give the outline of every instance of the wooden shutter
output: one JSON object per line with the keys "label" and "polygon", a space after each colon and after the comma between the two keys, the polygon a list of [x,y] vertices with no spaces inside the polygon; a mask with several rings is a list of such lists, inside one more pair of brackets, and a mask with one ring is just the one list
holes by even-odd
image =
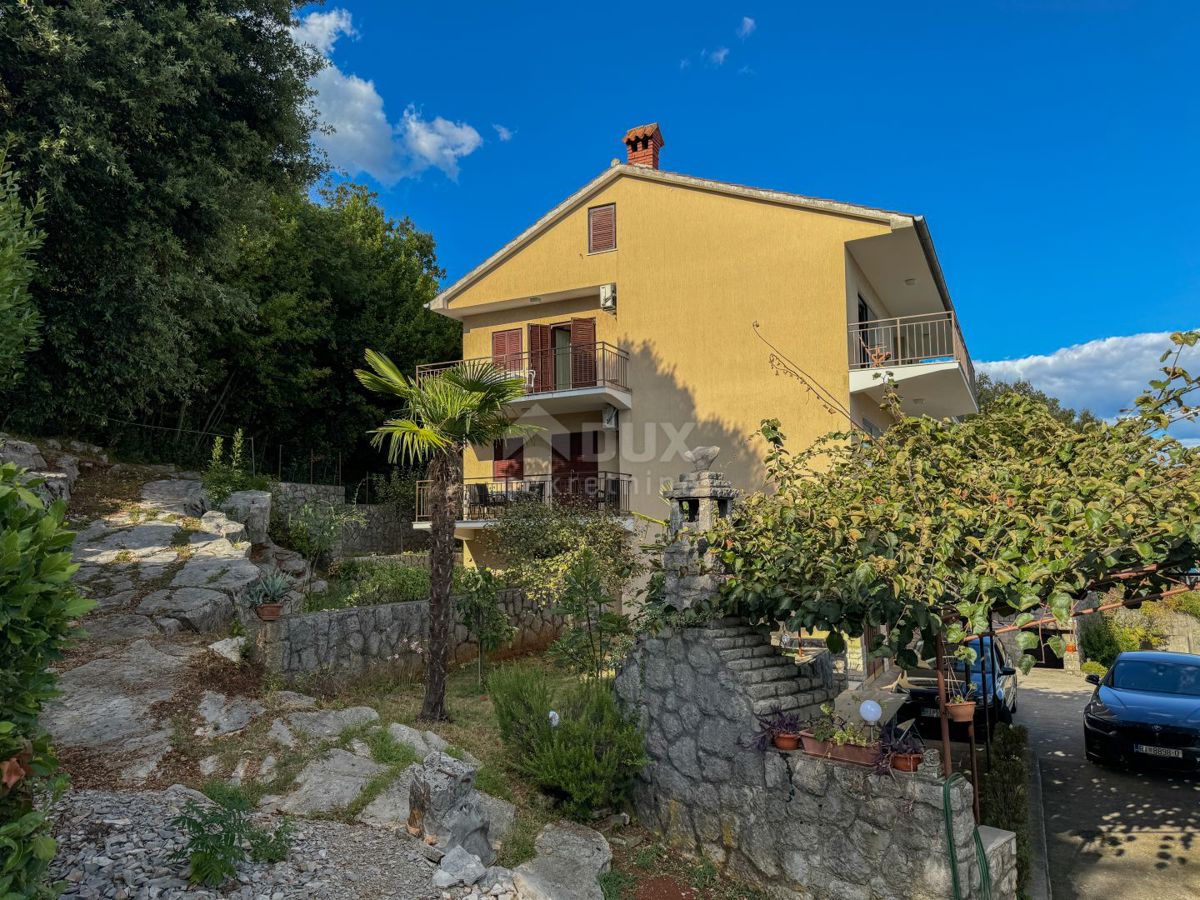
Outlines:
{"label": "wooden shutter", "polygon": [[493,447],[493,479],[523,479],[523,459],[524,441],[519,438],[496,440]]}
{"label": "wooden shutter", "polygon": [[530,367],[534,370],[533,391],[538,392],[553,391],[554,380],[552,339],[551,327],[547,325],[529,324]]}
{"label": "wooden shutter", "polygon": [[522,340],[521,329],[514,329],[492,332],[492,356],[493,364],[500,368],[511,371],[521,368],[521,360]]}
{"label": "wooden shutter", "polygon": [[596,385],[596,327],[594,318],[586,319],[571,319],[570,330],[572,365],[572,387],[590,387]]}
{"label": "wooden shutter", "polygon": [[591,208],[588,212],[588,252],[593,253],[616,249],[615,203]]}

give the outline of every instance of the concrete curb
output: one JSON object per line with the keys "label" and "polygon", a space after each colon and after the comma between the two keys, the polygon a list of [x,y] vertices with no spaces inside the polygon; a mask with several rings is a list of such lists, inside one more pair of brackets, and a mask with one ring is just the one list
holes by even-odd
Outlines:
{"label": "concrete curb", "polygon": [[1040,760],[1035,752],[1030,749],[1029,754],[1032,763],[1029,796],[1029,809],[1031,853],[1031,869],[1028,889],[1031,900],[1052,900],[1052,888],[1049,875],[1048,858],[1048,845],[1045,828],[1045,812],[1043,804],[1042,779]]}

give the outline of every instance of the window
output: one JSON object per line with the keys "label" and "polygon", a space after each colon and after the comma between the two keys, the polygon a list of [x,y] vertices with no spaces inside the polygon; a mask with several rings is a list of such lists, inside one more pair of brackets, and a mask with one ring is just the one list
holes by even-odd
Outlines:
{"label": "window", "polygon": [[608,251],[616,249],[615,203],[588,209],[588,253],[594,253]]}
{"label": "window", "polygon": [[522,368],[522,334],[521,329],[514,329],[492,332],[492,358],[494,366],[509,371],[516,371]]}
{"label": "window", "polygon": [[511,438],[494,441],[493,449],[493,479],[523,479],[523,457],[524,441],[520,438]]}

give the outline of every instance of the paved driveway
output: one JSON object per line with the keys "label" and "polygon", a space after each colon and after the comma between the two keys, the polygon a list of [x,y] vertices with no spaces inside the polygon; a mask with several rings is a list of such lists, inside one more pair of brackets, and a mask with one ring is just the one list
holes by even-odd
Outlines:
{"label": "paved driveway", "polygon": [[1171,900],[1200,897],[1200,778],[1097,767],[1085,759],[1081,715],[1092,689],[1083,679],[1057,670],[1035,669],[1020,683],[1017,720],[1029,728],[1031,746],[1040,762],[1048,863],[1054,900]]}

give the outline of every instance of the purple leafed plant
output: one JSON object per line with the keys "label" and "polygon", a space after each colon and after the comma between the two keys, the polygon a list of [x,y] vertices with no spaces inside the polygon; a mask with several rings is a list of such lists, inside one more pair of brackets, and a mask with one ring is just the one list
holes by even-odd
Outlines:
{"label": "purple leafed plant", "polygon": [[751,738],[749,746],[759,750],[764,750],[769,746],[776,735],[783,734],[798,734],[805,728],[805,720],[795,713],[782,711],[779,706],[775,706],[765,713],[755,715],[759,727]]}

